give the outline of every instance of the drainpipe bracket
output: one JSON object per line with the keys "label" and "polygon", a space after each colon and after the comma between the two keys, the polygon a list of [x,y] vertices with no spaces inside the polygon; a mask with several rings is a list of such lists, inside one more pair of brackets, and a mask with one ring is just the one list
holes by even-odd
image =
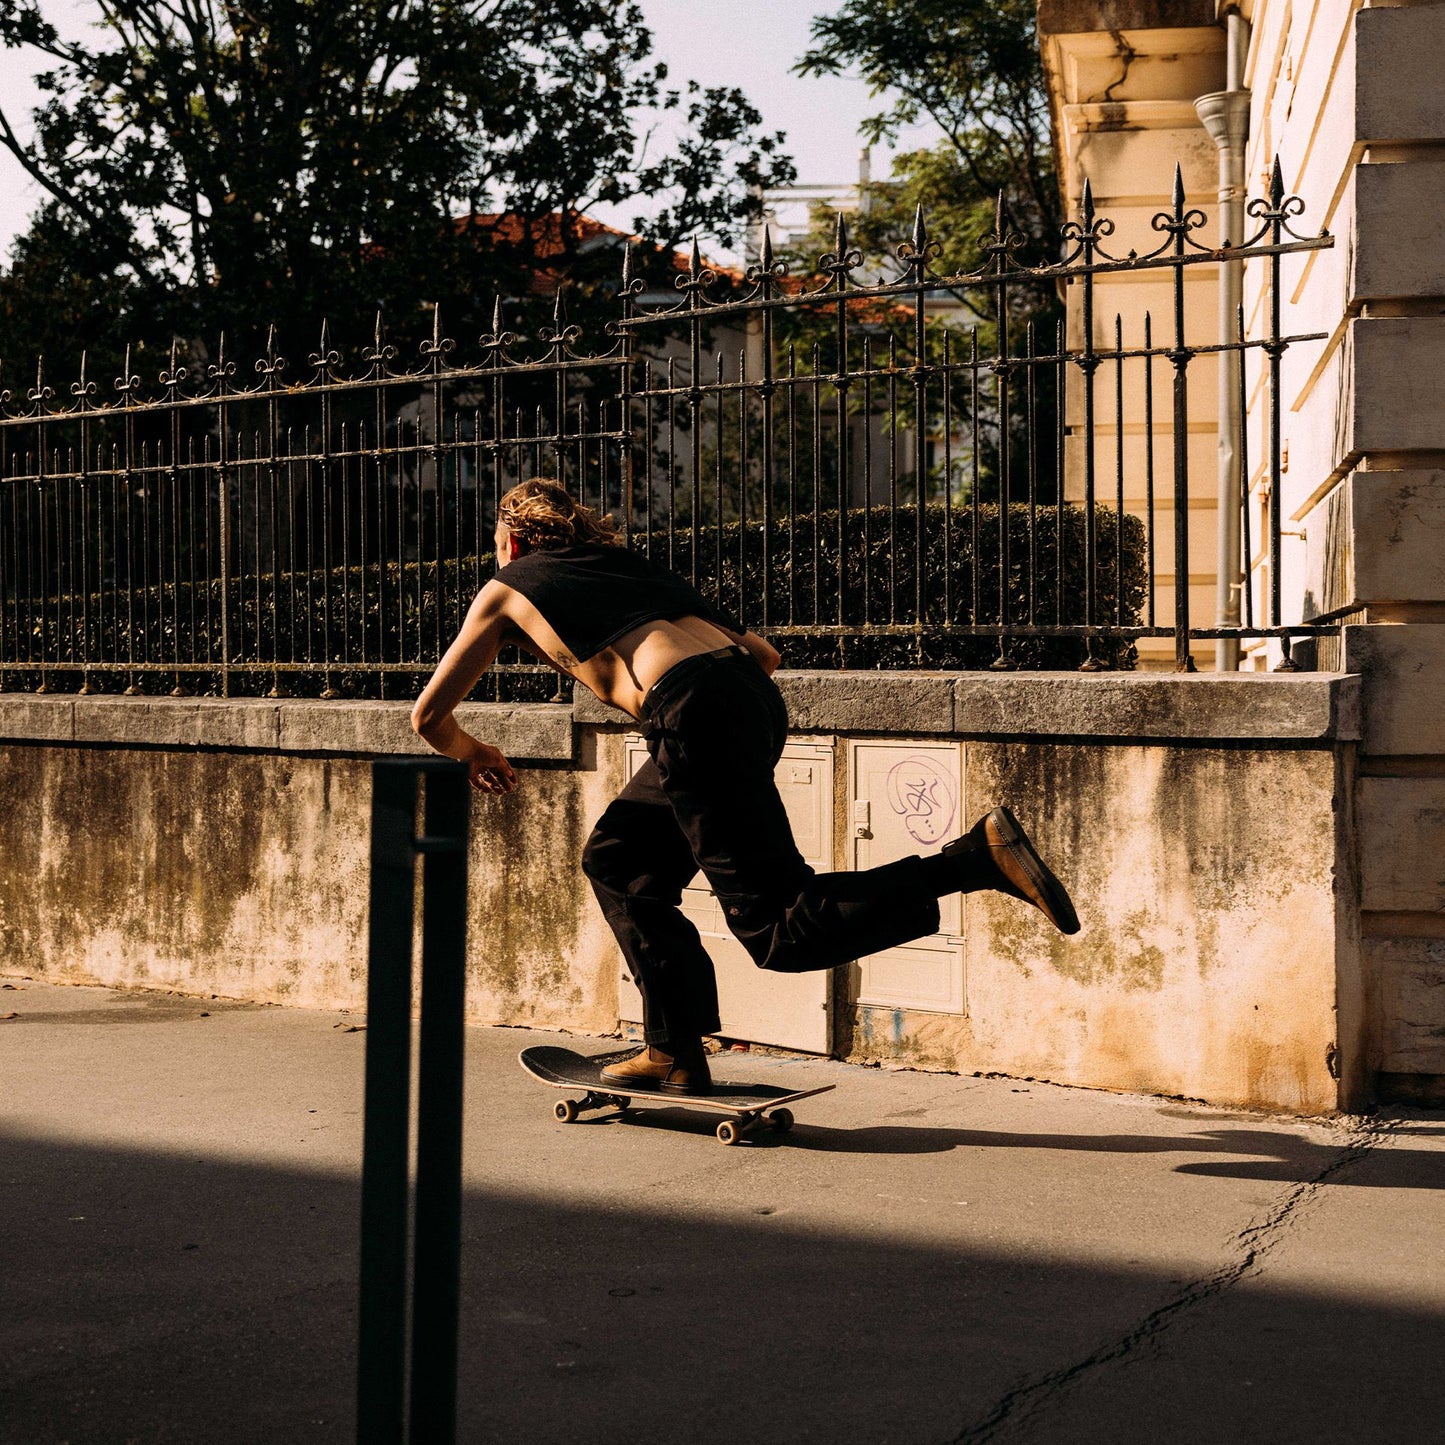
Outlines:
{"label": "drainpipe bracket", "polygon": [[1201,95],[1193,102],[1197,115],[1217,147],[1222,150],[1242,148],[1248,138],[1251,91],[1247,90],[1228,90]]}

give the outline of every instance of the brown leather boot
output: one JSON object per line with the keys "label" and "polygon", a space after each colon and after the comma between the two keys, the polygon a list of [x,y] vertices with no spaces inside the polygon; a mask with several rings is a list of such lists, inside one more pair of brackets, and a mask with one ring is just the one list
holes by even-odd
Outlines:
{"label": "brown leather boot", "polygon": [[1003,892],[1038,907],[1063,934],[1077,934],[1081,926],[1067,890],[1042,860],[1014,815],[1005,807],[995,807],[966,834],[943,848],[942,855],[956,861],[959,891],[968,892],[989,889]]}
{"label": "brown leather boot", "polygon": [[632,1090],[662,1091],[676,1094],[699,1095],[711,1092],[710,1073],[706,1055],[699,1040],[695,1047],[678,1047],[677,1053],[670,1054],[656,1047],[647,1047],[631,1058],[604,1067],[600,1072],[602,1080]]}

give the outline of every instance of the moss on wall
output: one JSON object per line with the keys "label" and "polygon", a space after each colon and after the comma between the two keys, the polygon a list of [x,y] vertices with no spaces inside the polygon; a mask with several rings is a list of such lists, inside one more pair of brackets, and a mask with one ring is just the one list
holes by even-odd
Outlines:
{"label": "moss on wall", "polygon": [[[28,746],[0,747],[0,782],[11,805],[0,814],[0,968],[59,980],[218,993],[315,1007],[364,1008],[369,870],[370,765],[363,760],[248,753]],[[615,1024],[615,969],[601,956],[595,908],[575,863],[594,813],[595,771],[521,767],[519,789],[506,799],[476,798],[473,807],[469,893],[469,1013],[476,1019],[609,1029]]]}

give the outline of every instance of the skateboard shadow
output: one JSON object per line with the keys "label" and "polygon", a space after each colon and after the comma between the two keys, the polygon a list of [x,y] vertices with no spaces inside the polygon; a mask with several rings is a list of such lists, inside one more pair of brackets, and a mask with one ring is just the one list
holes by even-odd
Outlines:
{"label": "skateboard shadow", "polygon": [[[1403,1136],[1386,1148],[1370,1149],[1368,1169],[1353,1168],[1343,1157],[1348,1147],[1345,1139],[1318,1141],[1268,1127],[1205,1128],[1189,1136],[1032,1133],[919,1125],[873,1125],[850,1129],[799,1121],[787,1135],[763,1129],[744,1139],[738,1147],[803,1150],[838,1154],[907,1155],[943,1153],[958,1150],[1026,1149],[1182,1156],[1174,1169],[1181,1174],[1283,1183],[1307,1182],[1328,1175],[1325,1181],[1381,1188],[1445,1189],[1445,1153],[1403,1147]],[[660,1108],[639,1112],[625,1120],[598,1118],[595,1123],[710,1134],[715,1124],[693,1110]]]}

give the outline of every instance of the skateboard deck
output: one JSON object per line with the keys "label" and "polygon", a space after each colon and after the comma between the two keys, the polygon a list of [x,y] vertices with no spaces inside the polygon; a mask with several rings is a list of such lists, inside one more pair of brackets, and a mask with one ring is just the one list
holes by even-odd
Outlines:
{"label": "skateboard deck", "polygon": [[584,1111],[612,1107],[624,1114],[641,1103],[706,1110],[727,1115],[717,1126],[716,1135],[724,1145],[733,1145],[761,1128],[787,1133],[795,1119],[787,1104],[832,1090],[836,1085],[828,1084],[804,1090],[791,1090],[772,1085],[713,1080],[712,1091],[703,1095],[672,1094],[658,1090],[626,1090],[600,1076],[603,1067],[635,1056],[640,1051],[635,1046],[589,1057],[557,1046],[534,1046],[521,1051],[519,1061],[528,1073],[550,1087],[584,1091],[582,1098],[560,1098],[552,1109],[557,1121],[570,1124]]}

